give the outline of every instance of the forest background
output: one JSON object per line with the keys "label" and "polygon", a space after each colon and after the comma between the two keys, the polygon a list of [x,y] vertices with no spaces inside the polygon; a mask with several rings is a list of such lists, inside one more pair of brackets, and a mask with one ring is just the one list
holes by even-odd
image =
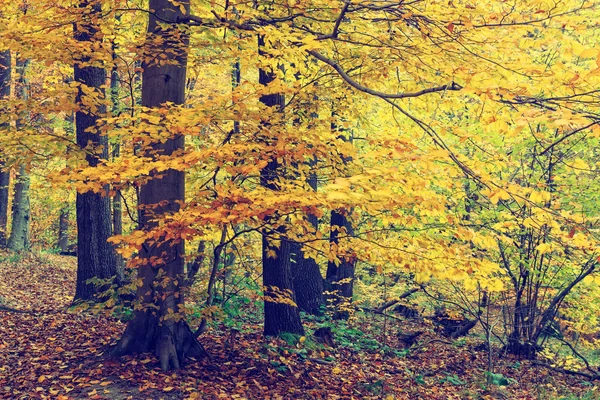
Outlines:
{"label": "forest background", "polygon": [[[259,322],[264,335],[284,337],[292,348],[306,350],[306,340],[324,348],[359,331],[377,336],[378,350],[400,358],[434,343],[434,326],[452,341],[470,332],[484,342],[486,385],[498,385],[506,376],[494,372],[496,359],[511,355],[521,359],[545,360],[553,368],[592,380],[599,378],[595,357],[599,310],[598,245],[599,92],[598,3],[586,1],[340,1],[310,0],[260,1],[42,1],[0,2],[0,139],[2,166],[0,179],[0,245],[21,257],[28,252],[61,252],[78,256],[70,313],[100,313],[127,326],[105,353],[111,357],[153,352],[162,371],[181,369],[189,358],[212,358],[202,344],[204,337],[234,338],[237,333],[255,332]],[[3,310],[14,318],[20,301],[3,297]],[[390,331],[403,348],[399,350],[386,341]],[[280,354],[277,368],[294,373]],[[413,321],[400,324],[391,307]],[[463,381],[454,373],[449,385]]]}

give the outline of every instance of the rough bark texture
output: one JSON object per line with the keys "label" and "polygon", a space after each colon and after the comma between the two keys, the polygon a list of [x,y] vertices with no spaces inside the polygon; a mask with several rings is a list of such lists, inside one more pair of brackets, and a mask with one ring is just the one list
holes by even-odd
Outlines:
{"label": "rough bark texture", "polygon": [[[25,164],[19,166],[18,176],[14,188],[11,233],[6,246],[13,251],[22,251],[29,248],[30,206],[29,192],[30,180]],[[28,100],[29,90],[26,75],[26,71],[29,64],[29,60],[17,60],[16,66],[19,76],[17,87],[17,92],[19,97],[24,100]],[[22,129],[24,125],[23,121],[20,117],[17,121],[17,129]]]}
{"label": "rough bark texture", "polygon": [[[0,160],[0,247],[6,247],[7,237],[7,228],[8,216],[9,198],[10,176],[10,171],[6,169],[4,161]],[[0,100],[7,99],[10,95],[11,85],[11,54],[9,50],[0,53]],[[0,125],[0,129],[9,127],[7,123]]]}
{"label": "rough bark texture", "polygon": [[[300,310],[312,314],[317,314],[321,311],[321,307],[324,303],[323,290],[324,290],[323,279],[319,266],[313,258],[305,258],[302,249],[302,245],[294,242],[291,245],[292,261],[293,259],[292,267],[293,285],[296,298],[296,302]],[[317,191],[317,175],[311,174],[308,180],[308,184],[313,190]],[[318,228],[318,217],[309,214],[308,219],[315,230]]]}
{"label": "rough bark texture", "polygon": [[[349,315],[347,311],[343,309],[343,305],[352,302],[355,265],[355,256],[351,254],[345,254],[338,254],[340,261],[339,266],[334,262],[329,262],[326,274],[326,289],[330,294],[328,300],[334,309],[334,319],[347,319]],[[354,233],[352,225],[349,219],[347,210],[333,210],[331,214],[330,244],[337,253],[340,246],[340,236],[350,236]]]}
{"label": "rough bark texture", "polygon": [[[92,278],[107,279],[117,275],[116,260],[112,245],[107,242],[112,233],[111,225],[110,198],[105,195],[98,193],[77,193],[76,202],[78,264],[75,300],[93,300],[98,292],[104,288],[85,282]],[[76,97],[76,102],[79,108],[76,114],[76,140],[79,147],[87,150],[86,161],[92,168],[108,158],[108,139],[94,130],[100,115],[105,112],[105,107],[98,105],[98,111],[94,112],[85,105],[84,94],[81,88]],[[101,8],[98,2],[84,1],[79,4],[81,9],[88,7],[82,18],[82,22],[75,25],[74,36],[76,40],[83,42],[91,42],[100,41],[99,28],[96,24],[100,16]],[[106,72],[104,68],[84,66],[90,59],[90,55],[84,55],[74,64],[74,81],[96,91],[100,97],[104,97],[102,86],[106,84]],[[123,277],[117,276],[118,280]]]}
{"label": "rough bark texture", "polygon": [[[294,293],[291,273],[290,244],[288,240],[281,240],[279,247],[273,246],[272,239],[274,235],[282,236],[286,233],[281,228],[276,232],[268,229],[263,230],[262,248],[264,301],[264,335],[277,335],[282,332],[286,332],[300,334],[304,333]],[[276,159],[271,159],[267,165],[261,171],[261,185],[273,191],[279,190],[277,179],[280,166]],[[260,102],[267,106],[282,109],[284,103],[284,96],[280,94],[268,94],[260,97]],[[270,71],[259,69],[259,83],[265,86],[274,81],[275,75]],[[264,51],[264,38],[259,36],[259,56],[268,56]],[[269,121],[263,121],[263,126],[266,132],[269,126]],[[274,257],[267,256],[269,251],[274,252]],[[271,137],[265,140],[273,140]]]}
{"label": "rough bark texture", "polygon": [[[182,314],[179,306],[183,304],[184,262],[184,241],[165,240],[155,245],[146,243],[140,253],[143,263],[137,271],[143,285],[137,290],[137,298],[145,307],[135,313],[114,351],[115,356],[131,353],[152,352],[159,358],[162,370],[179,369],[187,356],[203,356],[208,355],[194,337]],[[163,54],[169,54],[173,62],[167,65],[147,64],[143,66],[142,87],[142,105],[146,107],[158,107],[167,102],[183,104],[186,79],[187,48],[188,38],[174,26],[169,29],[159,27],[158,21],[175,21],[184,15],[178,6],[174,8],[170,0],[150,0],[149,8],[156,11],[149,18],[147,45],[148,54],[156,54],[156,49]],[[151,178],[140,190],[141,228],[148,231],[156,227],[155,216],[177,211],[184,200],[185,183],[183,171],[169,170]],[[155,144],[145,154],[169,155],[184,148],[183,136]],[[189,14],[189,1],[180,2]],[[159,44],[153,44],[154,39],[162,39]],[[177,318],[169,317],[174,312]],[[151,260],[157,257],[162,261]]]}

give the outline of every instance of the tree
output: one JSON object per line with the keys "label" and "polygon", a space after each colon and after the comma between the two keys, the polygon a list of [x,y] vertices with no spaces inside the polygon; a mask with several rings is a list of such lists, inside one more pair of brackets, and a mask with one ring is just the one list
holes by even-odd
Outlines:
{"label": "tree", "polygon": [[326,277],[328,291],[330,292],[329,296],[329,300],[332,304],[334,309],[333,319],[347,319],[349,315],[347,308],[353,297],[353,289],[356,255],[347,249],[341,250],[341,240],[348,241],[347,237],[352,237],[354,233],[350,219],[350,212],[345,209],[339,209],[331,211],[330,236],[330,242],[331,250],[334,255],[334,259],[328,262]]}
{"label": "tree", "polygon": [[[285,236],[286,227],[280,226],[274,229],[266,227],[263,231],[262,246],[264,301],[264,335],[277,335],[282,332],[303,334],[304,330],[300,318],[298,306],[296,305],[291,272],[291,243]],[[282,166],[274,155],[267,164],[260,172],[260,181],[262,186],[273,191],[279,190],[279,181],[282,177]],[[260,96],[260,102],[266,106],[274,109],[278,112],[282,112],[285,102],[284,96],[278,92]],[[266,86],[275,81],[275,71],[262,68],[259,71],[259,84]],[[264,132],[266,142],[271,142],[276,140],[269,132],[270,123],[265,119],[260,126]],[[259,55],[265,57],[269,56],[265,48],[265,36],[259,36]],[[272,223],[281,216],[275,215],[267,216],[267,222]]]}
{"label": "tree", "polygon": [[[195,338],[186,321],[182,306],[184,302],[183,292],[184,278],[184,242],[179,238],[167,239],[164,232],[158,231],[155,240],[147,240],[140,253],[141,264],[138,268],[138,278],[141,284],[136,293],[141,306],[135,313],[114,351],[115,355],[146,352],[153,352],[159,359],[163,371],[180,368],[187,356],[195,357],[207,355]],[[180,7],[174,7],[170,0],[150,0],[151,13],[149,19],[145,58],[142,77],[142,106],[150,108],[166,107],[168,103],[179,105],[184,103],[187,61],[188,35],[175,24],[164,26],[163,22],[174,22],[190,13],[190,1],[179,1]],[[156,219],[178,211],[185,198],[185,177],[183,171],[169,169],[159,173],[155,170],[150,173],[150,179],[140,189],[141,230],[151,235],[153,229],[160,228]],[[153,141],[144,154],[149,160],[181,152],[184,147],[184,136],[180,135],[162,142]],[[159,55],[167,55],[168,62],[160,62]]]}
{"label": "tree", "polygon": [[[30,180],[26,164],[20,164],[18,168],[18,174],[14,188],[11,233],[6,246],[13,251],[21,251],[29,249],[30,211],[30,200],[29,196]],[[30,61],[18,59],[16,65],[19,77],[17,85],[20,99],[27,102],[30,90],[28,80],[26,76],[28,67]],[[20,115],[16,122],[16,126],[17,130],[25,129],[26,123],[31,123],[30,119],[24,115]]]}
{"label": "tree", "polygon": [[[87,45],[84,52],[76,61],[74,67],[74,81],[79,85],[76,100],[78,107],[76,114],[76,138],[78,146],[86,152],[86,162],[91,168],[96,167],[108,158],[108,139],[97,130],[97,122],[106,109],[103,103],[106,71],[92,62],[93,44],[98,44],[102,41],[99,24],[101,11],[101,1],[82,1],[79,6],[80,20],[75,22],[74,35],[76,40]],[[110,199],[107,195],[109,187],[104,187],[104,193],[90,192],[78,193],[76,199],[76,213],[78,237],[77,241],[78,259],[77,280],[75,300],[94,300],[96,296],[103,288],[88,282],[92,278],[107,280],[116,276],[119,281],[121,273],[117,268],[115,254],[112,246],[107,241],[112,234],[111,225]]]}
{"label": "tree", "polygon": [[[302,244],[297,242],[291,242],[292,264],[292,276],[294,291],[296,298],[296,302],[300,310],[312,314],[317,314],[321,312],[321,307],[324,303],[323,290],[324,292],[324,284],[319,265],[313,257],[305,257],[302,248]],[[315,191],[317,190],[317,173],[311,172],[307,180],[308,185]],[[307,218],[312,228],[316,231],[318,230],[318,219],[314,214],[309,214]],[[314,162],[310,163],[314,166]]]}
{"label": "tree", "polygon": [[[9,204],[10,172],[3,161],[0,164],[0,247],[4,248],[6,246],[7,236],[8,208]],[[6,101],[10,99],[11,83],[11,54],[10,50],[5,50],[0,53],[0,100]],[[0,126],[1,128],[5,128],[9,126],[9,123],[3,122]]]}
{"label": "tree", "polygon": [[[117,56],[116,51],[116,44],[113,43],[112,56],[113,65],[110,76],[110,94],[112,107],[111,112],[112,116],[117,116],[119,104],[119,74],[118,67],[116,63]],[[113,235],[123,235],[123,217],[122,194],[121,189],[116,189],[112,201],[112,231]],[[113,146],[111,154],[113,160],[121,156],[121,146],[120,139],[117,139],[117,141]],[[123,258],[118,254],[116,254],[116,258],[117,268],[123,268]]]}
{"label": "tree", "polygon": [[69,226],[69,216],[70,214],[68,204],[65,204],[60,210],[58,225],[58,236],[57,247],[61,254],[69,253],[69,238],[68,234]]}

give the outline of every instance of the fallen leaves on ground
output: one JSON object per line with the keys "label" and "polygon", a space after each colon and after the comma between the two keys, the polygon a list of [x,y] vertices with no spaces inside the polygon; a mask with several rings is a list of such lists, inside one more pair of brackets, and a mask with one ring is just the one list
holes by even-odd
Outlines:
{"label": "fallen leaves on ground", "polygon": [[[0,312],[0,398],[16,399],[314,399],[522,399],[559,398],[563,395],[589,394],[596,388],[584,380],[513,360],[498,361],[494,370],[513,380],[509,386],[486,386],[484,372],[487,367],[487,353],[474,351],[468,342],[458,346],[445,343],[429,331],[423,336],[420,347],[403,357],[376,351],[368,352],[344,348],[330,349],[325,347],[305,352],[288,351],[284,342],[279,339],[264,339],[260,326],[249,326],[231,343],[229,332],[208,332],[201,340],[214,358],[213,362],[192,360],[183,370],[173,373],[161,373],[155,358],[149,354],[113,359],[106,357],[106,353],[123,331],[124,325],[114,319],[83,313],[68,313],[74,290],[76,265],[75,258],[50,255],[25,255],[16,262],[2,252],[0,266],[0,304],[31,313]],[[363,329],[382,330],[375,320],[371,326],[365,325]],[[393,334],[386,339],[392,347]],[[304,339],[296,348],[304,346]]]}

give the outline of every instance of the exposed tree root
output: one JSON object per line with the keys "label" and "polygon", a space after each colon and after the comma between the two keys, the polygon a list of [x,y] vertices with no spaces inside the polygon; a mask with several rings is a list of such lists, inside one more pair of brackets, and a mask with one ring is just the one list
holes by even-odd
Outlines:
{"label": "exposed tree root", "polygon": [[11,312],[16,313],[35,314],[33,311],[23,310],[16,309],[9,307],[1,305],[0,306],[0,311]]}
{"label": "exposed tree root", "polygon": [[129,354],[152,352],[159,360],[162,371],[181,369],[188,357],[200,359],[205,357],[212,361],[209,354],[195,337],[188,324],[182,321],[169,324],[158,325],[158,319],[146,314],[131,321],[121,339],[112,351],[112,355],[117,357]]}

